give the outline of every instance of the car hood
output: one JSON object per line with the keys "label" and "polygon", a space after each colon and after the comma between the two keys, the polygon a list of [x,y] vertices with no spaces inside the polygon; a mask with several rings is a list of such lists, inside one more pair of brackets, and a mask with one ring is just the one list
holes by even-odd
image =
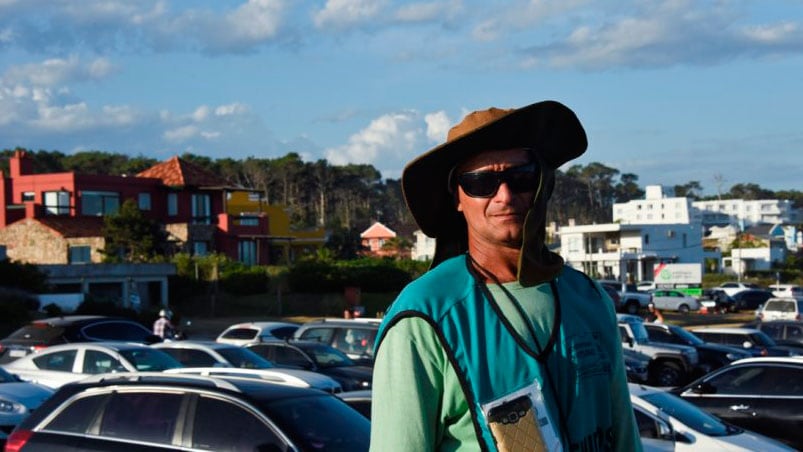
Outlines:
{"label": "car hood", "polygon": [[696,346],[698,350],[705,351],[709,351],[721,353],[737,353],[746,357],[750,354],[742,348],[733,347],[725,345],[710,343],[705,343]]}
{"label": "car hood", "polygon": [[53,394],[53,390],[41,385],[25,382],[0,383],[0,398],[3,398],[16,401],[24,405],[30,410],[37,408],[43,402]]}
{"label": "car hood", "polygon": [[760,451],[764,452],[777,451],[790,451],[790,448],[779,441],[770,438],[744,429],[742,433],[726,436],[712,437],[708,437],[716,446],[717,450],[726,451]]}
{"label": "car hood", "polygon": [[325,372],[330,375],[335,375],[370,381],[372,377],[373,369],[367,366],[345,366],[341,367],[336,367],[326,368]]}

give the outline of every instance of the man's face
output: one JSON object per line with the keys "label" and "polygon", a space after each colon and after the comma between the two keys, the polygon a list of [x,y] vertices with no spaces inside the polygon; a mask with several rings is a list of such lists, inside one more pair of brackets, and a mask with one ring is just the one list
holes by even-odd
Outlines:
{"label": "man's face", "polygon": [[[534,190],[520,193],[512,192],[507,182],[503,182],[492,196],[487,198],[470,196],[458,184],[458,199],[457,210],[463,213],[468,225],[469,242],[486,246],[495,247],[520,248],[521,244],[524,219],[533,202]],[[456,172],[458,175],[468,172],[498,172],[528,164],[532,161],[528,151],[523,149],[487,151],[472,157],[460,165]]]}

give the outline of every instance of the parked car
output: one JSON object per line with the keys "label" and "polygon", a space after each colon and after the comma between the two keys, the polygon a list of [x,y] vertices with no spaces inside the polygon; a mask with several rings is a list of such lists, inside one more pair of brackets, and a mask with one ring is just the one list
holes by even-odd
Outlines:
{"label": "parked car", "polygon": [[761,321],[784,320],[799,320],[803,319],[803,298],[769,298],[758,310],[756,315]]}
{"label": "parked car", "polygon": [[303,323],[294,334],[292,338],[316,341],[329,345],[343,352],[359,364],[373,366],[373,349],[377,333],[381,320],[369,318],[349,319],[326,318]]}
{"label": "parked car", "polygon": [[625,290],[622,292],[622,282],[611,280],[597,280],[602,285],[611,288],[620,294],[621,299],[619,312],[635,315],[642,309],[647,309],[647,307],[652,300],[652,295],[648,293],[638,291],[634,284],[625,284]]}
{"label": "parked car", "polygon": [[761,289],[747,289],[749,290],[744,290],[732,295],[734,302],[734,312],[745,310],[756,310],[772,296],[771,292]]}
{"label": "parked car", "polygon": [[721,290],[727,294],[727,295],[732,296],[741,291],[751,289],[762,289],[757,284],[745,282],[727,282],[721,284],[713,289],[717,290]]}
{"label": "parked car", "polygon": [[655,281],[643,281],[636,284],[636,290],[641,291],[650,291],[656,289],[656,285]]}
{"label": "parked car", "polygon": [[[24,381],[0,367],[0,431],[4,435],[9,433],[25,418],[38,407],[54,393],[53,389],[37,384]],[[0,446],[5,441],[0,438]]]}
{"label": "parked car", "polygon": [[[286,376],[285,380],[301,380],[311,387],[334,393],[342,390],[341,385],[331,378],[314,372],[294,369],[282,369],[250,350],[231,344],[225,344],[209,341],[182,341],[170,343],[166,342],[152,345],[151,346],[167,353],[181,363],[185,368],[193,368],[197,370],[178,370],[174,372],[201,373],[209,373],[211,369],[229,370],[227,368],[270,371],[260,375],[260,372],[252,372],[247,375],[258,377],[263,379],[279,381],[279,375]],[[230,376],[233,372],[227,372]]]}
{"label": "parked car", "polygon": [[797,353],[788,347],[780,346],[771,338],[759,330],[753,328],[735,327],[696,327],[688,329],[693,333],[706,342],[741,347],[753,356],[789,356]]}
{"label": "parked car", "polygon": [[79,316],[70,316],[47,318],[33,321],[15,331],[0,341],[0,364],[9,362],[43,348],[58,344],[80,342],[123,341],[147,344],[158,342],[162,340],[159,336],[154,335],[151,330],[136,322],[128,319],[103,316]]}
{"label": "parked car", "polygon": [[230,377],[251,378],[277,384],[316,389],[335,394],[342,392],[341,385],[328,376],[302,370],[274,368],[268,369],[260,369],[225,367],[182,367],[165,370],[164,373],[190,375],[198,375],[212,377]]}
{"label": "parked car", "polygon": [[724,291],[719,289],[703,289],[700,301],[701,306],[706,308],[710,313],[720,313],[722,314],[730,312],[736,312],[736,301]]}
{"label": "parked car", "polygon": [[695,378],[737,360],[751,357],[750,353],[741,348],[706,342],[694,334],[676,325],[651,323],[644,322],[644,326],[648,334],[649,340],[652,342],[687,345],[696,348],[699,359],[698,364],[694,371]]}
{"label": "parked car", "polygon": [[623,348],[623,356],[627,378],[628,382],[641,383],[647,383],[649,379],[650,356],[644,354],[633,350],[629,348]]}
{"label": "parked car", "polygon": [[781,298],[788,298],[803,297],[803,287],[798,285],[790,284],[774,284],[769,286],[769,290],[772,292],[773,296]]}
{"label": "parked car", "polygon": [[780,442],[765,436],[727,423],[672,393],[658,389],[629,383],[630,398],[644,451],[711,451],[715,450],[738,451],[789,451],[794,450]]}
{"label": "parked car", "polygon": [[684,314],[693,311],[698,311],[700,308],[700,303],[696,298],[688,295],[678,290],[666,289],[657,289],[649,292],[652,296],[652,301],[657,309],[667,311],[676,311]]}
{"label": "parked car", "polygon": [[282,368],[296,368],[318,373],[331,377],[340,384],[344,391],[367,389],[371,387],[373,369],[368,366],[358,365],[344,353],[328,345],[319,342],[298,340],[294,341],[283,341],[276,340],[272,341],[250,344],[245,347]]}
{"label": "parked car", "polygon": [[601,285],[602,289],[606,292],[613,302],[614,309],[617,313],[622,310],[622,298],[619,292],[611,287],[607,285]]}
{"label": "parked car", "polygon": [[174,451],[179,450],[247,451],[367,451],[369,446],[370,424],[366,418],[335,396],[316,390],[274,384],[249,378],[209,377],[155,373],[105,375],[64,386],[12,432],[6,445],[14,451],[43,450],[56,452],[82,450]]}
{"label": "parked car", "polygon": [[795,348],[803,355],[803,321],[774,320],[776,321],[761,321],[746,323],[744,327],[754,328],[759,330],[771,337],[778,345]]}
{"label": "parked car", "polygon": [[691,380],[694,370],[697,366],[699,361],[698,353],[694,347],[683,345],[660,343],[650,341],[643,321],[640,317],[626,314],[618,314],[617,318],[623,349],[639,352],[650,358],[648,371],[649,375],[648,381],[652,384],[658,386],[677,386]]}
{"label": "parked car", "polygon": [[89,342],[52,346],[3,365],[7,371],[16,375],[22,379],[56,389],[65,384],[83,379],[91,375],[113,372],[159,371],[182,366],[180,363],[167,354],[142,344],[117,342]]}
{"label": "parked car", "polygon": [[803,377],[803,357],[761,357],[740,360],[718,369],[683,387],[671,391],[695,405],[729,423],[779,440],[798,450],[803,450]]}
{"label": "parked car", "polygon": [[240,323],[227,327],[216,339],[217,342],[239,345],[244,345],[248,343],[257,342],[274,339],[286,339],[291,337],[300,324],[291,322],[273,321],[261,321],[257,322],[250,322]]}

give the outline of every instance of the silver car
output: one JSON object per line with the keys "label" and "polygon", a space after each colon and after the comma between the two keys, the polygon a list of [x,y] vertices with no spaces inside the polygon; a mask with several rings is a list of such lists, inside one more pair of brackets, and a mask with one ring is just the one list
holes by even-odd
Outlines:
{"label": "silver car", "polygon": [[700,302],[694,297],[688,295],[678,290],[668,289],[658,289],[651,292],[653,298],[652,303],[660,310],[676,311],[682,313],[687,313],[691,311],[698,311],[700,308]]}

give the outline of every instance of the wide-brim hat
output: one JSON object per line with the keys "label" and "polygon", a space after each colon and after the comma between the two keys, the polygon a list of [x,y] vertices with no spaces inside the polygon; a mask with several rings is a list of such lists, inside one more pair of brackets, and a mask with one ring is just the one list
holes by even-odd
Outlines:
{"label": "wide-brim hat", "polygon": [[428,236],[436,239],[436,249],[433,266],[445,258],[466,251],[466,226],[464,218],[456,209],[454,196],[449,186],[449,177],[453,168],[470,157],[483,151],[528,148],[536,154],[540,163],[553,171],[568,161],[578,157],[584,153],[587,147],[587,138],[581,123],[572,110],[557,101],[543,101],[519,108],[506,110],[495,108],[473,112],[450,130],[446,142],[421,155],[406,165],[402,175],[402,188],[405,201],[421,231]]}

